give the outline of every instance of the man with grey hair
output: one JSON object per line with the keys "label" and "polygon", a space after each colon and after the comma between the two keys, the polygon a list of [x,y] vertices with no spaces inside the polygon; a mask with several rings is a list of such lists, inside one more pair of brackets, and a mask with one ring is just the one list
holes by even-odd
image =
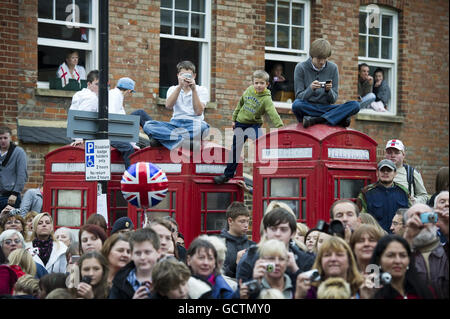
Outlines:
{"label": "man with grey hair", "polygon": [[405,225],[403,216],[408,209],[406,208],[399,208],[396,212],[394,216],[391,224],[390,231],[394,234],[401,236],[403,236],[403,235],[405,231]]}
{"label": "man with grey hair", "polygon": [[426,218],[431,215],[429,213],[433,214],[432,209],[426,204],[415,204],[406,211],[404,215],[404,220],[406,227],[404,237],[411,245],[414,252],[413,257],[415,267],[420,278],[432,285],[440,298],[449,298],[449,271],[448,258],[446,253],[440,242],[437,232],[438,227],[436,226],[437,218]]}

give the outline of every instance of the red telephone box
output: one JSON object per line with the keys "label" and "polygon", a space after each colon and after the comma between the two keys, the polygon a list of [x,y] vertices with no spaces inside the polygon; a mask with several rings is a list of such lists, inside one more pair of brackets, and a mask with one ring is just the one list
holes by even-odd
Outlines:
{"label": "red telephone box", "polygon": [[[270,202],[276,200],[288,204],[296,214],[298,221],[307,224],[310,228],[315,226],[319,219],[329,221],[329,208],[335,200],[345,198],[355,200],[362,187],[376,181],[376,149],[377,143],[367,135],[355,130],[319,124],[305,130],[301,124],[294,124],[278,130],[273,131],[259,138],[257,145],[256,160],[253,166],[253,208],[254,212],[253,225],[260,225],[263,213]],[[253,240],[259,240],[259,227],[253,227]]]}
{"label": "red telephone box", "polygon": [[[165,199],[156,206],[146,209],[145,213],[149,214],[149,218],[169,215],[176,219],[179,226],[179,230],[184,236],[186,248],[194,238],[201,234],[210,234],[219,233],[226,225],[225,211],[232,201],[243,201],[243,190],[236,184],[237,180],[243,180],[243,171],[242,164],[239,164],[234,179],[222,185],[216,185],[213,180],[214,176],[222,174],[225,168],[228,157],[228,150],[217,144],[210,142],[203,142],[199,151],[193,151],[182,148],[172,152],[164,147],[147,147],[133,154],[130,158],[131,163],[142,162],[151,162],[165,171],[169,183],[168,192]],[[135,225],[142,226],[144,221],[143,210],[129,204],[127,213]]]}
{"label": "red telephone box", "polygon": [[[54,220],[55,228],[63,226],[71,228],[78,229],[83,225],[91,214],[97,213],[97,181],[85,181],[85,153],[83,148],[68,146],[64,146],[48,153],[45,157],[45,165],[43,205],[43,211],[50,212]],[[110,228],[116,219],[127,215],[127,203],[124,199],[120,191],[120,182],[125,166],[120,153],[115,148],[111,148],[111,179],[108,183],[107,203],[108,211],[108,223]]]}

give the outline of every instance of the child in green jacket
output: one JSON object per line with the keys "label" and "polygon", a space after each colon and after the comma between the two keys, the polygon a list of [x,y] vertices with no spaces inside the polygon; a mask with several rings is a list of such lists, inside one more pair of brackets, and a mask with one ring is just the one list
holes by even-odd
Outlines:
{"label": "child in green jacket", "polygon": [[244,144],[248,138],[256,139],[261,135],[262,115],[267,114],[275,127],[282,127],[283,123],[279,115],[276,110],[272,100],[270,91],[267,89],[269,82],[269,74],[263,70],[258,70],[253,73],[253,84],[245,90],[232,116],[233,124],[233,143],[232,148],[226,169],[222,175],[214,177],[215,184],[221,184],[225,183],[233,177],[238,165],[237,159],[240,155]]}

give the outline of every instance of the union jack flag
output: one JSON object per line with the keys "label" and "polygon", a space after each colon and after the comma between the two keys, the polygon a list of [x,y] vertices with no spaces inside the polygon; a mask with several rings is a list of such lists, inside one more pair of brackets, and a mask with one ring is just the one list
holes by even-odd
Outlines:
{"label": "union jack flag", "polygon": [[165,198],[168,188],[168,180],[163,170],[151,163],[145,162],[138,162],[138,163],[131,165],[123,174],[121,182],[121,190],[125,199],[133,205],[142,208],[152,207],[156,205]]}

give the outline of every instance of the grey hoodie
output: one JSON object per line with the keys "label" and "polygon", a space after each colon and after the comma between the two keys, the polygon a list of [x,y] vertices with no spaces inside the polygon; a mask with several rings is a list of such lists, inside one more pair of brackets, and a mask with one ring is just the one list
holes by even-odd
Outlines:
{"label": "grey hoodie", "polygon": [[[10,194],[2,196],[8,196],[12,194],[17,195],[21,194],[28,179],[27,166],[27,157],[25,151],[20,147],[15,145],[11,142],[8,152],[0,158],[0,193],[7,194]],[[12,152],[9,158],[5,166],[5,160],[9,153]]]}

